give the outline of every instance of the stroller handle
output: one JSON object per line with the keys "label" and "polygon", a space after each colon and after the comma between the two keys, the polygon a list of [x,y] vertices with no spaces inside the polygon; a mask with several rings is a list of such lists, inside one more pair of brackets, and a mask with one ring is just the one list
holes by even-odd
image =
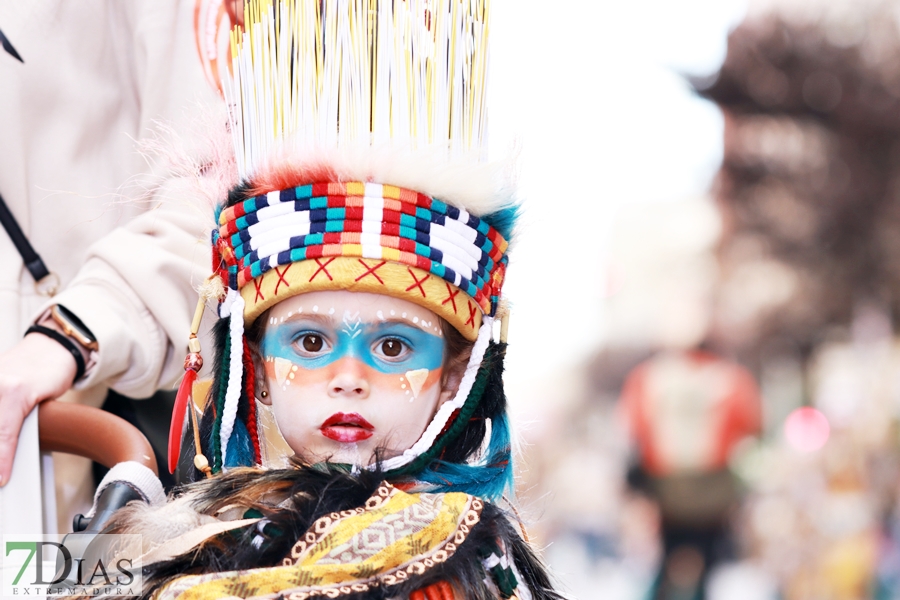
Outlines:
{"label": "stroller handle", "polygon": [[158,475],[158,468],[151,445],[143,434],[135,427],[119,417],[98,408],[50,400],[39,404],[39,436],[41,449],[45,451],[56,451],[86,457],[108,468],[122,462],[133,461],[144,465]]}

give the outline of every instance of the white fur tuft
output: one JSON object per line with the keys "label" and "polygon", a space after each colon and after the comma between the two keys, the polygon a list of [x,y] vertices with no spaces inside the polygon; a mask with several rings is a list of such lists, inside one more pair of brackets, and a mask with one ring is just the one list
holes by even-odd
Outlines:
{"label": "white fur tuft", "polygon": [[295,185],[312,182],[301,180],[304,174],[330,174],[336,182],[360,181],[392,185],[416,191],[433,197],[480,217],[515,203],[515,186],[510,176],[514,171],[511,161],[481,162],[473,155],[462,156],[452,155],[444,145],[425,148],[414,148],[386,143],[381,145],[350,144],[340,147],[320,147],[282,152],[271,160],[269,168],[261,169],[253,178],[254,183],[263,184],[274,173],[294,173],[299,178]]}

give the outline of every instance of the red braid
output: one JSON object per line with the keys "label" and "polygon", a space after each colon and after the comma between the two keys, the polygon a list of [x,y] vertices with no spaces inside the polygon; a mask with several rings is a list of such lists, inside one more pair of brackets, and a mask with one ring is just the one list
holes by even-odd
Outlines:
{"label": "red braid", "polygon": [[257,422],[257,416],[255,394],[255,369],[248,343],[245,337],[243,341],[243,364],[245,373],[246,391],[246,395],[248,399],[248,408],[247,427],[254,450],[254,459],[257,465],[261,464],[261,456],[260,445]]}

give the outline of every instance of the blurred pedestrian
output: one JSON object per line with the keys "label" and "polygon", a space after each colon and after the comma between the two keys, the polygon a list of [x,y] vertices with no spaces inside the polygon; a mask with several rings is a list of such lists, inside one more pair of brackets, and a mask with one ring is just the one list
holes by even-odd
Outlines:
{"label": "blurred pedestrian", "polygon": [[740,441],[759,431],[761,402],[754,378],[746,369],[703,350],[663,352],[631,370],[623,388],[621,400],[635,448],[635,461],[629,472],[629,483],[655,500],[660,509],[663,558],[652,596],[659,600],[681,598],[702,600],[705,596],[704,588],[712,566],[730,554],[728,525],[730,513],[740,499],[739,486],[728,465],[730,456]]}

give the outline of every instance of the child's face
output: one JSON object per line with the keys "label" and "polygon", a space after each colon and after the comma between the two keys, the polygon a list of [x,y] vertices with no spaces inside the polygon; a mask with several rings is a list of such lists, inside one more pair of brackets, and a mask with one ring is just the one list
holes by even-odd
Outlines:
{"label": "child's face", "polygon": [[434,313],[413,303],[377,294],[342,291],[323,291],[303,294],[284,300],[269,311],[261,348],[265,369],[266,404],[271,404],[281,433],[294,452],[309,462],[324,461],[367,465],[373,462],[375,449],[386,449],[386,458],[402,453],[418,440],[439,406],[453,391],[441,390],[445,349],[440,320]]}

